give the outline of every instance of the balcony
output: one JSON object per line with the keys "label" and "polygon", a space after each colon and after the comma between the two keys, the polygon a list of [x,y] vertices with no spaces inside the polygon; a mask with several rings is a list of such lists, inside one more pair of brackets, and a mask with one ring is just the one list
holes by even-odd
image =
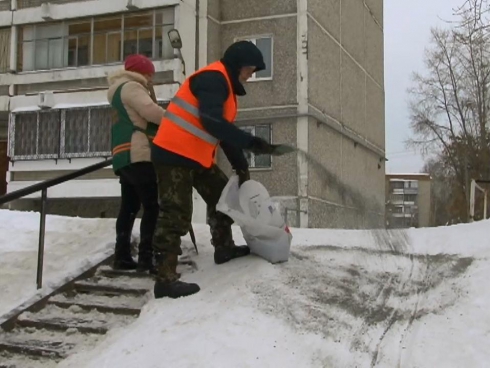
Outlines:
{"label": "balcony", "polygon": [[127,55],[137,53],[142,54],[157,60],[166,60],[174,58],[174,51],[167,36],[167,32],[174,27],[174,8],[167,8],[158,10],[128,14],[121,14],[105,17],[94,17],[82,20],[66,21],[24,26],[19,31],[17,54],[17,72],[37,71],[83,67],[97,65],[108,65],[122,62]]}
{"label": "balcony", "polygon": [[418,188],[405,188],[404,190],[404,194],[412,194],[417,195],[419,191],[418,192]]}

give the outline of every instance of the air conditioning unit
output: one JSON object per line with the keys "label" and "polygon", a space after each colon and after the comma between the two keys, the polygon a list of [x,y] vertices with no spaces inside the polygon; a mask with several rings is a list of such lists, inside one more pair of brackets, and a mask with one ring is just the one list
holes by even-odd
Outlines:
{"label": "air conditioning unit", "polygon": [[129,10],[137,10],[140,8],[134,3],[137,1],[133,0],[128,0],[127,3],[126,8]]}
{"label": "air conditioning unit", "polygon": [[53,19],[51,14],[50,3],[46,2],[43,2],[41,5],[41,17],[45,20],[51,20]]}
{"label": "air conditioning unit", "polygon": [[45,92],[40,92],[38,95],[38,106],[41,108],[52,108],[54,105],[54,95],[52,91],[47,91]]}

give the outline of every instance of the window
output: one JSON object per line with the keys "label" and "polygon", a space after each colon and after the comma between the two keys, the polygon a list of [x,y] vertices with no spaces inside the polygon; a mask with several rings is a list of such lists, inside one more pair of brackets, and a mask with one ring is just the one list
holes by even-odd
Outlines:
{"label": "window", "polygon": [[10,44],[11,32],[10,28],[1,28],[0,31],[0,73],[4,73],[10,70]]}
{"label": "window", "polygon": [[405,188],[418,188],[418,181],[406,181],[405,184]]}
{"label": "window", "polygon": [[[271,168],[271,155],[256,155],[250,152],[246,151],[247,160],[248,160],[250,168]],[[265,140],[270,143],[272,142],[271,135],[271,124],[266,125],[244,126],[240,128],[246,131],[253,135],[261,138]]]}
{"label": "window", "polygon": [[264,58],[265,66],[266,64],[266,69],[254,73],[250,79],[250,81],[257,80],[268,80],[272,79],[273,71],[272,72],[273,60],[273,40],[271,36],[265,37],[249,38],[245,39],[251,42],[254,43],[261,52]]}
{"label": "window", "polygon": [[147,12],[124,14],[108,17],[98,17],[79,20],[27,26],[22,27],[19,32],[18,63],[18,71],[27,71],[54,69],[92,65],[101,65],[122,62],[126,56],[132,53],[140,53],[154,59],[173,59],[174,51],[170,44],[167,34],[174,25],[174,7],[168,8]]}
{"label": "window", "polygon": [[73,23],[69,24],[68,29],[69,36],[68,41],[68,66],[70,67],[85,66],[89,65],[90,61],[91,27],[91,21],[85,21],[78,23]]}
{"label": "window", "polygon": [[415,202],[416,200],[417,195],[413,194],[405,194],[404,197],[404,201],[407,202]]}
{"label": "window", "polygon": [[11,155],[13,159],[41,159],[54,158],[58,157],[59,152],[60,132],[60,127],[59,123],[60,117],[60,111],[54,110],[48,111],[24,112],[13,115],[12,121],[13,127],[13,143]]}
{"label": "window", "polygon": [[403,194],[391,194],[391,201],[394,202],[403,202]]}
{"label": "window", "polygon": [[0,11],[11,10],[11,1],[9,0],[0,0]]}
{"label": "window", "polygon": [[393,207],[393,213],[397,213],[399,214],[403,213],[403,207],[399,206],[395,207]]}
{"label": "window", "polygon": [[400,181],[391,181],[390,184],[390,186],[392,190],[395,189],[403,189],[404,187],[404,182]]}
{"label": "window", "polygon": [[101,106],[99,107],[81,108],[64,110],[62,113],[62,134],[63,148],[61,151],[61,158],[88,157],[107,157],[111,155],[111,128],[116,119],[114,110],[109,106]]}

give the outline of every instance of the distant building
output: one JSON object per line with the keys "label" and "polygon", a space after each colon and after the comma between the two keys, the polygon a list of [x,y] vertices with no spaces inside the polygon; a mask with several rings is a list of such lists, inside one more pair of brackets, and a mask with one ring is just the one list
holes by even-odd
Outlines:
{"label": "distant building", "polygon": [[393,228],[426,227],[432,226],[431,205],[431,178],[429,174],[386,174],[386,228]]}

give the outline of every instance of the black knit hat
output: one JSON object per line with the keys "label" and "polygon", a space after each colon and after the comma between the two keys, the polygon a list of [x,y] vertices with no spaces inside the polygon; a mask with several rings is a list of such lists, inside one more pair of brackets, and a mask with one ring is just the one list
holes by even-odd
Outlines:
{"label": "black knit hat", "polygon": [[252,42],[248,41],[238,41],[229,46],[225,52],[222,61],[230,67],[238,71],[241,67],[252,66],[256,67],[255,71],[264,70],[266,67],[264,61],[263,56],[260,50]]}

